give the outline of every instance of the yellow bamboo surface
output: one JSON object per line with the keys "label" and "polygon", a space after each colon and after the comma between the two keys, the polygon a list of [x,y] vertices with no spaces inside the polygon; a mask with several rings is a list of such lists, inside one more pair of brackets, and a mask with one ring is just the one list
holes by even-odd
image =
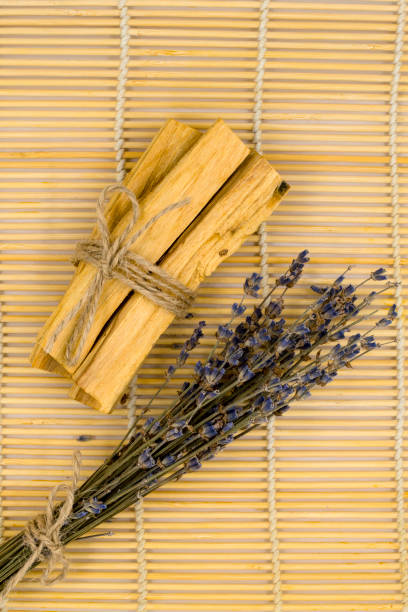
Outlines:
{"label": "yellow bamboo surface", "polygon": [[[144,502],[143,533],[133,508],[108,524],[111,535],[74,543],[68,549],[72,569],[64,582],[48,588],[24,581],[11,597],[6,609],[16,612],[136,612],[380,612],[405,610],[399,541],[406,519],[398,509],[395,453],[398,397],[396,348],[390,344],[341,374],[335,382],[301,403],[275,423],[273,447],[268,450],[265,430],[240,440],[202,470],[156,492]],[[45,504],[47,490],[70,475],[72,449],[82,449],[85,475],[105,458],[128,425],[125,407],[105,416],[68,399],[68,383],[61,378],[30,367],[28,359],[36,335],[64,291],[73,272],[69,260],[76,240],[87,236],[94,222],[94,208],[98,191],[117,177],[114,144],[116,92],[120,52],[120,16],[116,0],[0,0],[1,43],[0,98],[1,272],[2,323],[0,517],[3,537],[9,536]],[[290,292],[288,314],[294,317],[312,297],[308,285],[340,274],[348,263],[356,264],[349,277],[356,282],[377,266],[393,267],[391,181],[388,126],[398,7],[398,0],[286,1],[271,2],[267,34],[261,141],[265,155],[293,188],[267,224],[267,251],[271,276],[280,272],[300,248],[310,248],[312,260],[300,285]],[[220,116],[251,145],[260,4],[259,0],[127,0],[130,34],[124,129],[126,168],[131,168],[164,120],[172,116],[203,130]],[[225,318],[246,274],[260,269],[259,239],[255,235],[201,286],[190,320],[178,320],[168,329],[145,362],[138,377],[137,407],[145,405],[177,351],[176,347],[199,319],[207,319],[209,333]],[[398,144],[401,262],[404,282],[408,249],[408,135],[407,124],[408,78],[404,53],[399,91]],[[155,405],[164,406],[175,393],[175,384]],[[138,569],[144,557],[146,565],[146,592]],[[381,309],[394,302],[391,291],[382,298]],[[395,329],[379,333],[384,342],[395,337]],[[175,378],[178,385],[192,372],[190,366]],[[404,467],[408,468],[407,437],[402,448]],[[210,344],[207,338],[196,356],[203,357]]]}

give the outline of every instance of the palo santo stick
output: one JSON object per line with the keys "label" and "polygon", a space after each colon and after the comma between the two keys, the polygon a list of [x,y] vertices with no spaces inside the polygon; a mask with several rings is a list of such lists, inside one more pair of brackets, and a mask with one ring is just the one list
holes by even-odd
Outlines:
{"label": "palo santo stick", "polygon": [[[148,221],[169,205],[185,198],[189,198],[189,203],[181,208],[175,209],[160,218],[153,224],[133,243],[131,250],[141,255],[150,261],[156,262],[181,234],[249,153],[249,150],[222,120],[218,120],[181,158],[178,162],[150,192],[140,198],[140,215],[130,235],[146,225]],[[41,340],[42,356],[41,363],[36,356],[32,363],[44,369],[50,369],[49,357],[63,366],[66,373],[72,374],[75,368],[79,366],[88,353],[103,327],[130,292],[130,288],[115,279],[105,281],[98,304],[92,326],[86,338],[78,364],[74,367],[67,363],[65,357],[65,346],[79,316],[74,317],[59,334],[49,354],[45,352],[46,343]],[[82,269],[76,277],[75,290],[71,290],[67,298],[62,300],[52,323],[47,329],[47,339],[86,291],[96,272],[91,264],[83,264]],[[121,235],[132,219],[132,212],[128,211],[118,222],[111,233],[112,240]]]}
{"label": "palo santo stick", "polygon": [[[222,260],[235,251],[246,238],[268,217],[288,188],[274,169],[263,157],[254,152],[247,158],[219,192],[166,254],[160,264],[162,268],[193,290],[197,289],[201,281],[212,273]],[[71,388],[70,396],[105,413],[109,412],[123,393],[127,385],[149,351],[174,318],[172,314],[136,292],[127,301],[108,325],[87,357],[72,377],[77,383]]]}
{"label": "palo santo stick", "polygon": [[[159,131],[134,167],[126,174],[123,184],[135,194],[137,198],[142,198],[155,187],[202,135],[200,131],[173,119],[169,119]],[[114,194],[107,206],[106,219],[109,230],[112,231],[122,217],[130,211],[131,204],[124,193]],[[97,236],[96,226],[91,236]]]}
{"label": "palo santo stick", "polygon": [[[134,193],[140,199],[155,187],[202,135],[200,131],[183,124],[171,118],[164,124],[136,164],[127,174],[124,180],[124,185]],[[34,367],[57,372],[69,377],[68,370],[57,360],[59,356],[58,348],[60,339],[56,340],[55,350],[50,354],[46,353],[45,348],[52,333],[84,292],[90,279],[95,272],[89,264],[80,263],[76,269],[70,284],[56,309],[47,320],[38,337],[31,355],[31,362]],[[131,205],[124,193],[115,193],[107,204],[106,213],[106,220],[110,233],[122,219],[130,210]],[[92,238],[97,236],[96,226],[92,233]]]}

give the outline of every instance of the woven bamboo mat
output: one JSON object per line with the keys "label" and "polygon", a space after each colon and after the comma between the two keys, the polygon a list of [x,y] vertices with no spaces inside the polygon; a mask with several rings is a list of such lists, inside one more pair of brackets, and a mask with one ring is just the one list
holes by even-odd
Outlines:
{"label": "woven bamboo mat", "polygon": [[[72,272],[69,260],[75,241],[88,235],[93,224],[95,200],[101,188],[117,179],[122,154],[130,169],[164,120],[172,116],[203,129],[220,116],[249,143],[253,142],[255,82],[267,4],[254,0],[123,0],[121,13],[115,0],[0,0],[2,56],[1,65],[1,263],[2,333],[0,517],[3,537],[9,536],[44,505],[48,488],[69,476],[73,448],[82,449],[85,475],[106,456],[132,417],[125,408],[105,417],[67,398],[67,385],[62,379],[30,368],[28,358],[35,336],[65,288]],[[404,361],[402,340],[398,350],[391,345],[367,358],[266,430],[244,438],[199,472],[154,494],[137,510],[129,510],[108,525],[113,534],[70,545],[71,572],[64,582],[48,589],[24,581],[8,602],[9,611],[78,612],[199,612],[371,612],[408,610],[408,584],[403,490],[407,457],[403,431]],[[268,267],[272,275],[283,269],[298,250],[309,247],[313,257],[302,284],[291,292],[289,313],[294,316],[310,300],[310,279],[324,281],[354,263],[351,277],[356,281],[374,267],[385,265],[406,277],[408,176],[406,169],[408,149],[408,73],[403,60],[398,84],[399,53],[403,23],[403,0],[284,1],[271,2],[267,27],[262,107],[262,150],[293,188],[266,226]],[[132,395],[135,409],[150,397],[181,340],[199,318],[207,318],[211,333],[227,313],[245,275],[260,268],[260,237],[254,236],[201,287],[194,308],[194,319],[176,322],[162,337],[141,370]],[[125,91],[118,90],[118,74],[128,63]],[[394,301],[391,293],[383,298],[384,308]],[[386,330],[380,335],[387,341],[396,332]],[[395,132],[396,150],[389,150]],[[125,100],[121,125],[121,95]]]}

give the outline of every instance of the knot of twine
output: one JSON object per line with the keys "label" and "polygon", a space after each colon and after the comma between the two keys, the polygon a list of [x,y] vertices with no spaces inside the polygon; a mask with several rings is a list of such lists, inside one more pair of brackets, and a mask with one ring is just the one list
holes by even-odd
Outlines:
{"label": "knot of twine", "polygon": [[[139,230],[133,236],[129,236],[140,215],[139,203],[135,195],[122,184],[113,184],[103,190],[98,198],[96,208],[97,222],[100,238],[81,241],[77,244],[74,259],[74,266],[81,261],[86,261],[96,267],[97,272],[84,295],[59,324],[47,343],[46,351],[50,352],[57,337],[70,321],[81,311],[79,318],[67,342],[65,349],[65,359],[71,365],[75,365],[78,361],[93,322],[101,293],[106,280],[115,278],[152,301],[178,316],[182,315],[189,308],[194,294],[184,285],[161,268],[140,255],[129,250],[140,236],[144,232],[161,217],[171,211],[187,204],[189,200],[185,199],[170,205],[153,217]],[[127,195],[132,205],[133,213],[132,219],[120,236],[112,240],[109,230],[105,212],[106,203],[114,192],[121,192]]]}
{"label": "knot of twine", "polygon": [[[33,566],[42,561],[46,561],[46,566],[43,571],[40,579],[42,584],[48,585],[64,579],[68,571],[69,563],[64,553],[64,548],[61,539],[61,528],[72,512],[75,492],[79,481],[81,457],[80,452],[75,452],[73,459],[72,475],[70,484],[59,484],[53,488],[49,495],[45,514],[35,518],[28,523],[24,532],[24,541],[31,553],[21,568],[6,583],[0,594],[0,605],[4,605],[10,593]],[[60,492],[64,492],[66,499],[57,507],[56,498]],[[53,577],[52,574],[57,571]]]}

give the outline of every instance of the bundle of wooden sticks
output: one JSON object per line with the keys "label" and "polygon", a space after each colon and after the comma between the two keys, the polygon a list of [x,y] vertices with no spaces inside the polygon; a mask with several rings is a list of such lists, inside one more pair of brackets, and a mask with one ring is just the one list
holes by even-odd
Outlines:
{"label": "bundle of wooden sticks", "polygon": [[[159,132],[133,169],[127,174],[124,184],[136,197],[140,205],[140,215],[130,231],[135,235],[141,229],[146,228],[129,248],[154,264],[192,291],[249,237],[270,214],[289,187],[265,158],[248,148],[222,120],[218,120],[204,133],[174,120],[169,120]],[[61,329],[61,324],[82,300],[98,271],[91,263],[82,261],[77,266],[71,282],[59,304],[39,334],[31,358],[34,367],[60,373],[72,381],[70,396],[103,412],[110,412],[122,395],[136,371],[159,337],[174,319],[175,314],[115,278],[107,278],[104,283],[86,337],[82,337],[82,348],[75,364],[66,359],[66,347],[81,314],[80,309]],[[113,242],[131,223],[132,209],[126,193],[115,193],[108,202],[105,213],[107,227]],[[160,212],[173,203],[188,199],[187,204],[159,216]]]}

